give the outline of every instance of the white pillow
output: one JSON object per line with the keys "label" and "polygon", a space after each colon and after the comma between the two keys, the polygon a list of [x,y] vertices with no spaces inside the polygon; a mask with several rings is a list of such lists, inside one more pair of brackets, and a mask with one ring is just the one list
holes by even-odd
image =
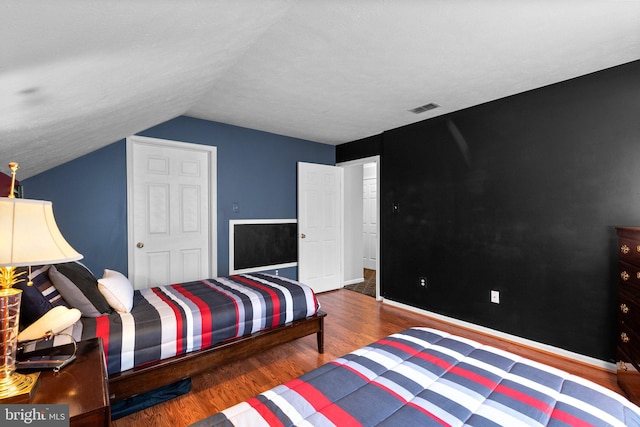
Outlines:
{"label": "white pillow", "polygon": [[133,306],[133,297],[134,291],[132,285],[126,276],[116,271],[105,269],[102,278],[98,279],[98,289],[105,298],[111,307],[118,312],[126,313],[130,312]]}
{"label": "white pillow", "polygon": [[29,341],[42,338],[48,333],[51,332],[54,334],[59,333],[79,320],[81,316],[80,310],[73,308],[70,309],[64,306],[55,306],[36,321],[22,331],[18,336],[18,341]]}

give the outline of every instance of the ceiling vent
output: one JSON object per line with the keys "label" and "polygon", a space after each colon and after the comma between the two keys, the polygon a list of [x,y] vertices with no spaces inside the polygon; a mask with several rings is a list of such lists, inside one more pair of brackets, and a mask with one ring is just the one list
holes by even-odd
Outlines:
{"label": "ceiling vent", "polygon": [[418,114],[434,109],[439,107],[440,106],[434,103],[429,103],[424,105],[408,110],[411,112]]}

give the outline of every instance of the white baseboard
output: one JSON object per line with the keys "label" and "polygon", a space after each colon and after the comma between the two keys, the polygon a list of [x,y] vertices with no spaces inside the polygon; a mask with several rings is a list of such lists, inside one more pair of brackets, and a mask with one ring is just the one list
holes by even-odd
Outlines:
{"label": "white baseboard", "polygon": [[345,281],[343,283],[343,287],[349,285],[360,283],[364,281],[364,278],[358,278],[360,279],[356,279]]}
{"label": "white baseboard", "polygon": [[420,314],[483,333],[490,335],[516,343],[541,350],[590,365],[600,368],[615,372],[616,368],[616,364],[573,352],[553,346],[509,334],[475,324],[435,313],[414,307],[388,299],[382,299],[383,303]]}

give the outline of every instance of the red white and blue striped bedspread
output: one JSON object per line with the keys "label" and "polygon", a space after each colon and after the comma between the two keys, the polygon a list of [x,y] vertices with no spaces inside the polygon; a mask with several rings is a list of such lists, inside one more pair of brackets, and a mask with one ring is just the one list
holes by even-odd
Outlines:
{"label": "red white and blue striped bedspread", "polygon": [[263,274],[246,274],[145,289],[135,291],[133,308],[130,313],[116,313],[95,318],[82,318],[82,339],[101,337],[104,345],[109,374],[117,373],[138,366],[197,350],[204,349],[228,339],[242,336],[314,315],[319,308],[319,304],[311,288],[299,282],[282,277]]}
{"label": "red white and blue striped bedspread", "polygon": [[437,330],[425,328],[412,328],[385,338],[320,367],[302,376],[194,424],[198,426],[388,426],[398,427],[428,426],[640,426],[640,409],[618,394],[587,380],[507,352]]}

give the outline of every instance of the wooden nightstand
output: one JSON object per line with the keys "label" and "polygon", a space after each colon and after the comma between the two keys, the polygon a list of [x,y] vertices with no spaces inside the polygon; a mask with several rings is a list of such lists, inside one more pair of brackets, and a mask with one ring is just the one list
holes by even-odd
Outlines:
{"label": "wooden nightstand", "polygon": [[[108,381],[103,349],[102,340],[98,338],[88,340],[78,342],[77,359],[58,373],[51,371],[42,371],[39,380],[39,384],[32,399],[29,403],[38,404],[69,404],[70,426],[110,426],[111,417],[109,404]],[[71,344],[50,349],[37,351],[29,354],[70,354],[73,350]]]}

